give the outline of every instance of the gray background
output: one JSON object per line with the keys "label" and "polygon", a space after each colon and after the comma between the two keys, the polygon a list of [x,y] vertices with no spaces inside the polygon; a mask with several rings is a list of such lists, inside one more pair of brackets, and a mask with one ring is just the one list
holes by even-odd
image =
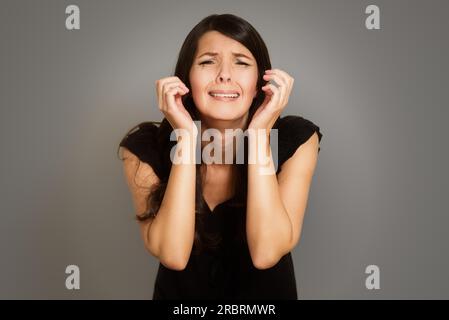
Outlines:
{"label": "gray background", "polygon": [[[116,148],[125,132],[140,121],[162,119],[156,104],[154,85],[155,80],[172,74],[180,47],[189,30],[204,17],[212,13],[234,13],[246,19],[256,27],[268,45],[273,66],[285,70],[295,78],[295,88],[284,114],[300,114],[319,125],[323,134],[320,156],[310,194],[301,240],[293,253],[300,299],[386,299],[449,298],[449,242],[447,144],[449,49],[447,38],[449,1],[439,1],[241,1],[1,1],[0,17],[1,149],[0,298],[47,299],[151,299],[158,261],[146,252],[133,216],[133,208]],[[65,267],[74,263],[81,268],[81,290],[70,291],[65,288]],[[379,5],[381,12],[381,31],[365,29],[365,7],[370,4]],[[81,30],[65,30],[65,6],[78,4],[81,11]],[[364,269],[372,263],[380,267],[380,290],[366,290]]]}

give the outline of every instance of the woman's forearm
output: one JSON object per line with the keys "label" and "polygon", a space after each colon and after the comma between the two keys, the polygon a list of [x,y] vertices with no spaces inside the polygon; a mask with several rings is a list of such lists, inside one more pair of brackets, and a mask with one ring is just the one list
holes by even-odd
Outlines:
{"label": "woman's forearm", "polygon": [[195,227],[195,184],[196,174],[195,157],[196,137],[192,135],[190,141],[182,139],[176,146],[177,150],[182,150],[182,157],[189,156],[187,151],[190,150],[190,158],[184,163],[172,163],[172,165],[165,193],[159,210],[149,230],[148,241],[152,253],[159,258],[160,262],[172,269],[184,269],[189,259],[193,244]]}
{"label": "woman's forearm", "polygon": [[[281,257],[287,253],[292,236],[292,227],[290,219],[284,207],[280,194],[268,137],[264,141],[250,136],[249,141],[249,157],[257,161],[254,163],[249,162],[248,169],[247,221],[246,227],[248,244],[251,256],[254,266],[260,269],[269,268],[278,262]],[[268,164],[263,164],[261,159],[256,159],[255,155],[256,148],[263,150],[266,155]],[[268,168],[271,168],[271,172],[267,173]]]}

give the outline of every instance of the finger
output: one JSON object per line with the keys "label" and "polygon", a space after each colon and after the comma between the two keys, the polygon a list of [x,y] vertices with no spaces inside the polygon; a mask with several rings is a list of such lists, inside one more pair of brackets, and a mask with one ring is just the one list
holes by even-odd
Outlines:
{"label": "finger", "polygon": [[176,110],[175,96],[176,94],[180,94],[180,95],[184,94],[184,89],[178,86],[175,87],[165,92],[164,97],[166,101],[167,111],[173,111],[175,108]]}
{"label": "finger", "polygon": [[179,81],[181,80],[177,77],[173,76],[174,77],[168,77],[160,79],[156,81],[156,89],[158,93],[161,93],[161,91],[164,85],[165,84],[169,82]]}
{"label": "finger", "polygon": [[160,89],[160,81],[162,80],[157,80],[155,84],[156,90],[156,95],[158,102],[158,106],[161,111],[162,109],[162,101]]}
{"label": "finger", "polygon": [[266,71],[266,74],[275,74],[279,76],[284,79],[285,83],[286,83],[289,90],[291,90],[294,80],[288,73],[282,70],[275,68],[276,69],[271,69]]}
{"label": "finger", "polygon": [[178,81],[182,81],[178,78],[180,77],[175,76],[172,76],[168,77],[162,78],[156,81],[156,84],[159,84],[161,87],[164,83],[168,82],[172,82],[177,80]]}
{"label": "finger", "polygon": [[294,79],[287,74],[287,73],[283,71],[278,69],[273,69],[275,70],[268,70],[270,71],[264,78],[268,80],[271,79],[275,80],[277,82],[281,82],[281,98],[282,104],[286,104],[288,103],[288,99],[293,86]]}
{"label": "finger", "polygon": [[186,94],[189,90],[181,81],[174,80],[176,81],[168,82],[165,83],[161,86],[163,86],[161,90],[160,97],[160,103],[162,107],[163,109],[164,107],[164,103],[165,95],[167,92],[175,87],[178,87],[182,89],[182,95]]}
{"label": "finger", "polygon": [[182,81],[176,76],[170,76],[172,77],[167,77],[160,79],[156,81],[156,93],[158,98],[158,102],[160,106],[161,105],[163,101],[163,85],[169,82],[180,81],[182,84]]}
{"label": "finger", "polygon": [[279,96],[280,98],[279,90],[275,85],[271,84],[268,84],[263,87],[262,88],[263,91],[265,91],[266,95],[270,97],[269,102],[267,105],[267,107],[271,106],[276,107],[279,103]]}
{"label": "finger", "polygon": [[280,69],[276,68],[272,69],[267,70],[267,73],[270,73],[277,74],[285,78],[286,79],[288,79],[292,77],[286,72]]}
{"label": "finger", "polygon": [[183,83],[179,81],[175,81],[175,82],[166,83],[164,86],[163,92],[165,92],[177,86],[181,88],[187,93],[189,90]]}
{"label": "finger", "polygon": [[187,88],[187,86],[180,80],[178,79],[180,78],[178,78],[168,81],[164,82],[163,86],[165,86],[175,83],[179,84],[179,85],[184,87]]}
{"label": "finger", "polygon": [[285,78],[284,79],[281,75],[274,73],[268,73],[263,76],[264,80],[269,81],[269,80],[273,80],[280,86],[287,87],[287,82]]}
{"label": "finger", "polygon": [[262,77],[266,80],[274,80],[278,86],[278,88],[280,92],[280,99],[282,102],[286,94],[286,90],[288,90],[288,85],[286,82],[286,80],[279,75],[274,73],[272,74],[266,74]]}
{"label": "finger", "polygon": [[279,89],[273,84],[269,83],[267,84],[261,88],[266,94],[271,96],[278,95],[279,93]]}

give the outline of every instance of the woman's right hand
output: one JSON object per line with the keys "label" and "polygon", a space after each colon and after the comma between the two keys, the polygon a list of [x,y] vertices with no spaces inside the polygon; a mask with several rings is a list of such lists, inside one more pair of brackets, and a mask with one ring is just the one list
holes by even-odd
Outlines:
{"label": "woman's right hand", "polygon": [[173,129],[185,129],[191,132],[197,133],[197,129],[190,115],[182,103],[182,96],[188,93],[189,89],[178,77],[174,76],[160,79],[156,81],[156,89],[159,107],[159,108],[171,125]]}

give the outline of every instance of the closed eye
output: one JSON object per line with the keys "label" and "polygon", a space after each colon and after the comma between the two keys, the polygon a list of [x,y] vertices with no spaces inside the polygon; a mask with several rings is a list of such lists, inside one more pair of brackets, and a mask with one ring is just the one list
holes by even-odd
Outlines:
{"label": "closed eye", "polygon": [[[204,61],[198,64],[201,65],[210,64],[214,62],[211,60],[207,60],[205,61]],[[248,66],[250,65],[246,63],[241,61],[237,61],[237,64],[242,65]]]}

